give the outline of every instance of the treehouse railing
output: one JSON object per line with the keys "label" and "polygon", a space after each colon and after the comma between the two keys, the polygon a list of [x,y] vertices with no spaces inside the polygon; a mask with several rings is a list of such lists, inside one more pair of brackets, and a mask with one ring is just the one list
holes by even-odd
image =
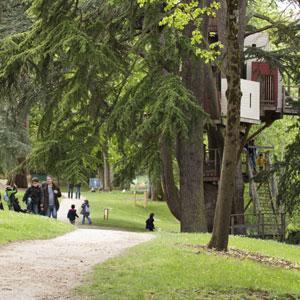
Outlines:
{"label": "treehouse railing", "polygon": [[[271,213],[261,213],[255,214],[257,213],[248,214],[232,214],[230,217],[230,232],[232,235],[243,232],[244,235],[262,238],[276,238],[282,241],[285,239],[286,224],[285,219],[285,213],[277,213],[276,217],[278,220],[278,224],[274,224],[271,219],[275,216]],[[245,218],[244,219],[244,224],[238,224],[237,220],[241,217]]]}
{"label": "treehouse railing", "polygon": [[207,181],[217,181],[220,175],[221,162],[220,149],[215,148],[217,149],[209,149],[205,150],[204,155],[204,179]]}

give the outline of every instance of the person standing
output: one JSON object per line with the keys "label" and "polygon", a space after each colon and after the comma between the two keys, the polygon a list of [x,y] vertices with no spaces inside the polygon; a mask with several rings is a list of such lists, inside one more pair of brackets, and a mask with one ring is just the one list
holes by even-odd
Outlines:
{"label": "person standing", "polygon": [[75,199],[80,199],[81,193],[81,183],[77,183],[75,186],[76,188]]}
{"label": "person standing", "polygon": [[73,195],[74,183],[69,183],[68,186],[68,197],[69,199],[73,199]]}
{"label": "person standing", "polygon": [[69,219],[70,223],[74,225],[75,223],[76,218],[79,218],[78,214],[77,216],[77,211],[76,211],[74,203],[73,205],[72,203],[71,208],[68,212],[67,217]]}
{"label": "person standing", "polygon": [[82,220],[82,224],[85,224],[85,218],[89,219],[88,220],[88,223],[91,224],[92,224],[92,221],[90,217],[90,209],[89,202],[88,200],[84,200],[84,202],[81,207],[82,208],[81,213],[83,216]]}
{"label": "person standing", "polygon": [[23,202],[25,202],[27,206],[27,210],[35,214],[38,214],[39,212],[40,207],[42,198],[42,193],[38,178],[33,178],[31,187],[28,188],[25,193],[23,198]]}
{"label": "person standing", "polygon": [[53,179],[51,176],[47,176],[47,180],[45,184],[42,185],[42,193],[41,210],[43,211],[46,216],[51,217],[51,216],[56,219],[57,217],[57,212],[59,208],[59,203],[58,198],[61,197],[61,192],[59,188],[55,183],[54,185]]}

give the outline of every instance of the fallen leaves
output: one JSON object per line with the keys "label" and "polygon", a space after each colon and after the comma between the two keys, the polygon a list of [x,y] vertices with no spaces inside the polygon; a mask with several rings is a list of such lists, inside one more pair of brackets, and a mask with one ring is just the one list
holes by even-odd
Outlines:
{"label": "fallen leaves", "polygon": [[200,245],[184,244],[183,246],[187,248],[191,248],[200,250],[196,253],[198,254],[202,252],[200,251],[204,251],[216,255],[226,257],[234,258],[242,260],[248,259],[265,265],[287,269],[300,271],[300,264],[299,264],[286,260],[277,257],[267,256],[256,252],[252,252],[244,250],[233,248],[231,248],[226,252],[217,251],[213,249],[209,249],[206,245]]}

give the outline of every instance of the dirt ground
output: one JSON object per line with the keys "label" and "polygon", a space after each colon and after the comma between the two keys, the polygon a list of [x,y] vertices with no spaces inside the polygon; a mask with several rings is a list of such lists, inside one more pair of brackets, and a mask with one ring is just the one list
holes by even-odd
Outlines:
{"label": "dirt ground", "polygon": [[[51,240],[43,240],[20,242],[13,243],[0,247],[0,300],[65,299],[74,299],[71,293],[72,289],[81,283],[86,273],[90,271],[93,266],[122,253],[125,249],[154,238],[152,234],[137,233],[113,230],[93,229],[86,224],[86,228],[81,228],[65,235]],[[75,201],[66,199],[62,204],[59,216],[60,219],[66,219],[66,210],[71,202]],[[80,202],[78,199],[78,207],[78,211]]]}

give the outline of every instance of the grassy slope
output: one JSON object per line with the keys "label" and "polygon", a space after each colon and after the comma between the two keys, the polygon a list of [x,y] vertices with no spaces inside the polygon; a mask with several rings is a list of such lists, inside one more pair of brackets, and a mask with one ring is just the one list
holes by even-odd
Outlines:
{"label": "grassy slope", "polygon": [[[206,244],[210,236],[206,234],[177,234],[179,227],[164,203],[150,203],[148,207],[135,206],[131,195],[118,193],[100,194],[89,193],[85,195],[91,200],[92,214],[95,222],[102,226],[120,227],[135,230],[143,230],[145,218],[150,211],[156,213],[156,224],[162,231],[154,241],[136,247],[127,251],[125,255],[108,261],[101,265],[97,266],[85,285],[77,290],[81,296],[85,295],[89,299],[280,299],[287,299],[286,293],[300,295],[300,272],[267,266],[248,260],[239,260],[231,258],[219,257],[212,254],[204,253],[196,254],[197,250],[183,246],[187,244]],[[239,248],[289,260],[300,263],[300,249],[295,246],[286,245],[271,241],[254,240],[249,238],[233,237],[230,240],[230,247]],[[102,212],[104,207],[112,208],[109,222],[103,221]]]}
{"label": "grassy slope", "polygon": [[45,217],[26,214],[19,214],[14,212],[4,211],[0,211],[0,245],[8,242],[20,240],[41,239],[45,239],[54,237],[65,233],[73,230],[73,227],[67,224],[51,219]]}
{"label": "grassy slope", "polygon": [[[91,207],[91,214],[94,224],[101,226],[120,228],[136,231],[144,231],[145,225],[145,220],[152,211],[156,214],[155,219],[155,223],[158,230],[179,232],[179,224],[170,213],[166,203],[160,202],[149,202],[145,209],[143,205],[143,201],[138,199],[143,199],[143,195],[137,195],[138,200],[135,206],[134,195],[131,193],[122,193],[118,192],[102,193],[94,193],[88,192],[83,194],[90,201]],[[103,220],[103,212],[104,208],[110,208],[110,213],[108,222]]]}
{"label": "grassy slope", "polygon": [[[52,238],[70,231],[75,230],[73,226],[51,219],[45,217],[28,214],[17,213],[9,211],[5,201],[2,201],[4,205],[5,211],[0,211],[0,245],[13,241],[23,240],[40,239],[45,239]],[[24,203],[22,201],[22,193],[20,192],[16,195],[19,199],[20,204],[24,207]]]}
{"label": "grassy slope", "polygon": [[[183,246],[188,243],[199,243],[207,240],[208,235],[184,234],[174,234],[162,233],[156,240],[129,250],[126,254],[96,267],[93,274],[89,279],[87,284],[76,291],[81,295],[85,295],[89,299],[279,299],[287,299],[286,294],[295,294],[300,295],[300,272],[265,266],[256,262],[216,256],[202,251],[199,255],[197,250]],[[265,248],[268,242],[258,244],[256,248],[260,251],[268,252]],[[242,238],[235,238],[230,242],[233,246],[244,242]],[[255,242],[248,239],[247,246]],[[297,260],[300,258],[299,248]],[[291,246],[286,246],[286,250]],[[276,249],[275,244],[272,248]]]}

